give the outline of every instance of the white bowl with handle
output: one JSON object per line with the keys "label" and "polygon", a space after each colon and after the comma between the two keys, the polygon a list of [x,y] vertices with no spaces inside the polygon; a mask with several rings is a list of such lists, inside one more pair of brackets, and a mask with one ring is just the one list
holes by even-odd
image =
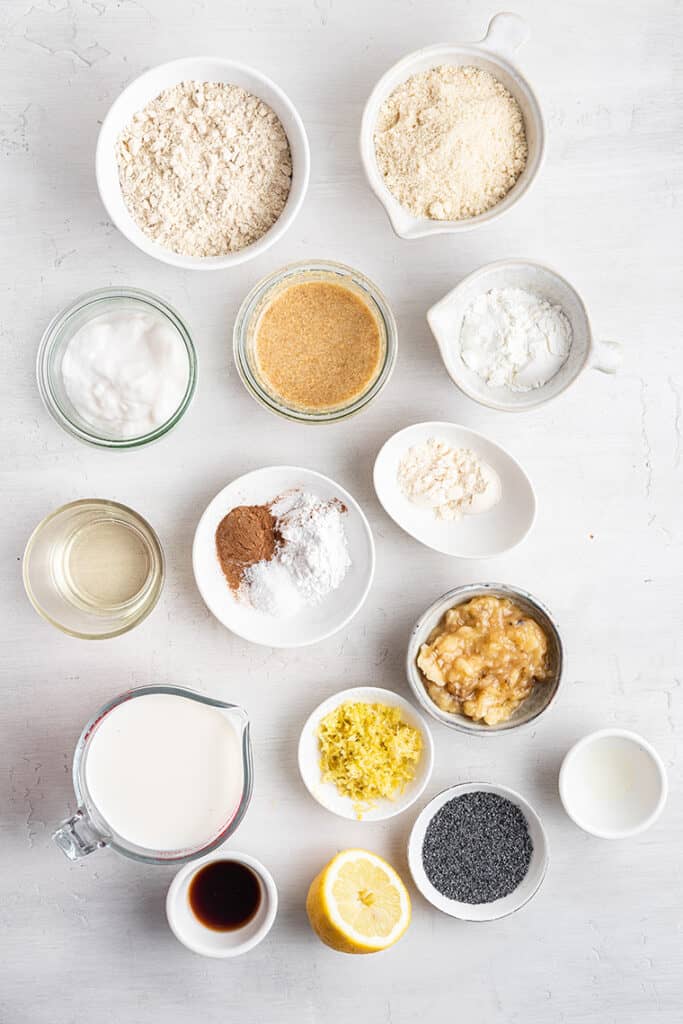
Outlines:
{"label": "white bowl with handle", "polygon": [[[587,310],[578,292],[562,275],[547,266],[525,259],[506,259],[487,264],[467,276],[427,312],[427,320],[437,343],[444,365],[454,384],[466,395],[484,406],[501,411],[524,411],[541,405],[565,391],[588,366],[608,374],[614,374],[621,364],[621,346],[618,342],[597,340],[594,336]],[[514,391],[505,387],[493,387],[466,365],[461,356],[459,338],[465,313],[477,297],[494,289],[504,289],[513,287],[523,289],[562,308],[570,323],[572,335],[568,357],[557,373],[541,386],[529,391]]]}
{"label": "white bowl with handle", "polygon": [[[114,102],[104,119],[99,133],[96,152],[96,178],[99,192],[110,219],[127,239],[148,255],[168,264],[186,269],[214,270],[230,268],[253,258],[264,252],[282,236],[297,216],[307,191],[310,169],[309,143],[303,123],[292,101],[276,83],[255,69],[231,60],[215,57],[193,57],[172,61],[150,69],[130,83]],[[277,220],[261,238],[238,251],[218,256],[200,257],[181,254],[164,247],[142,231],[128,210],[121,190],[116,155],[117,139],[134,115],[165,90],[187,80],[218,82],[240,86],[266,103],[278,117],[288,138],[292,161],[292,184],[284,209]]]}
{"label": "white bowl with handle", "polygon": [[[465,231],[490,222],[511,208],[529,189],[542,166],[545,148],[545,128],[540,104],[531,86],[512,61],[516,52],[529,37],[529,30],[525,21],[516,14],[500,13],[491,20],[484,38],[475,44],[437,44],[423,48],[408,55],[391,67],[376,84],[364,108],[360,134],[360,155],[368,183],[385,210],[395,233],[402,238],[411,239],[432,235]],[[395,88],[414,75],[444,64],[459,66],[473,66],[488,72],[503,84],[519,104],[524,118],[528,149],[526,166],[514,186],[498,204],[478,216],[456,221],[444,221],[415,216],[398,201],[387,187],[377,164],[374,141],[374,132],[381,106]]]}

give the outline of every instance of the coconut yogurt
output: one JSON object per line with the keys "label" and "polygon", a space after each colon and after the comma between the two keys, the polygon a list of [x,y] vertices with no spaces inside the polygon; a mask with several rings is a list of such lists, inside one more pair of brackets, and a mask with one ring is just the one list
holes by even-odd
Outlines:
{"label": "coconut yogurt", "polygon": [[160,314],[129,308],[104,312],[90,319],[77,329],[65,349],[61,364],[61,374],[66,395],[79,419],[98,435],[117,440],[132,439],[150,434],[169,420],[180,406],[188,386],[190,367],[186,346],[173,324]]}

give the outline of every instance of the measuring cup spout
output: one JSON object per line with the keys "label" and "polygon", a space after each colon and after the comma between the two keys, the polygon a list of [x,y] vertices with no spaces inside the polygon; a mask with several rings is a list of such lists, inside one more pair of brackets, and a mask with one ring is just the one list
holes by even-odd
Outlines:
{"label": "measuring cup spout", "polygon": [[91,853],[106,844],[103,836],[97,832],[92,823],[83,809],[79,809],[72,817],[63,821],[52,837],[56,844],[68,859],[77,860]]}

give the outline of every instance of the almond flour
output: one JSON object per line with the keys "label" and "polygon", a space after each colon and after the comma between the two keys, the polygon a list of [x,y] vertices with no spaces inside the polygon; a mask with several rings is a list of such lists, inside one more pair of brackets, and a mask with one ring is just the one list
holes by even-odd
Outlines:
{"label": "almond flour", "polygon": [[144,233],[164,247],[182,255],[200,257],[219,256],[238,251],[262,237],[281,215],[290,192],[292,172],[291,150],[284,128],[273,110],[261,100],[237,85],[215,82],[186,81],[162,92],[132,119],[118,139],[116,155],[123,198],[133,219]]}
{"label": "almond flour", "polygon": [[519,104],[501,82],[483,69],[442,65],[411,77],[392,92],[381,107],[374,135],[377,163],[388,190],[415,216],[438,220],[460,220],[480,215],[499,203],[516,183],[526,164],[527,148],[524,120]]}

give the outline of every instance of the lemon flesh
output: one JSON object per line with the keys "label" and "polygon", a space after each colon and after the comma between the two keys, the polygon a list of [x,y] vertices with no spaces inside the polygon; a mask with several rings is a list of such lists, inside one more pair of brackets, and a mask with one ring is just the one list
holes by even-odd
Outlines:
{"label": "lemon flesh", "polygon": [[377,952],[394,944],[404,933],[410,923],[411,909],[409,895],[399,876],[387,862],[373,853],[361,850],[346,850],[334,857],[313,881],[309,889],[306,906],[311,926],[321,940],[335,950],[352,954]]}

